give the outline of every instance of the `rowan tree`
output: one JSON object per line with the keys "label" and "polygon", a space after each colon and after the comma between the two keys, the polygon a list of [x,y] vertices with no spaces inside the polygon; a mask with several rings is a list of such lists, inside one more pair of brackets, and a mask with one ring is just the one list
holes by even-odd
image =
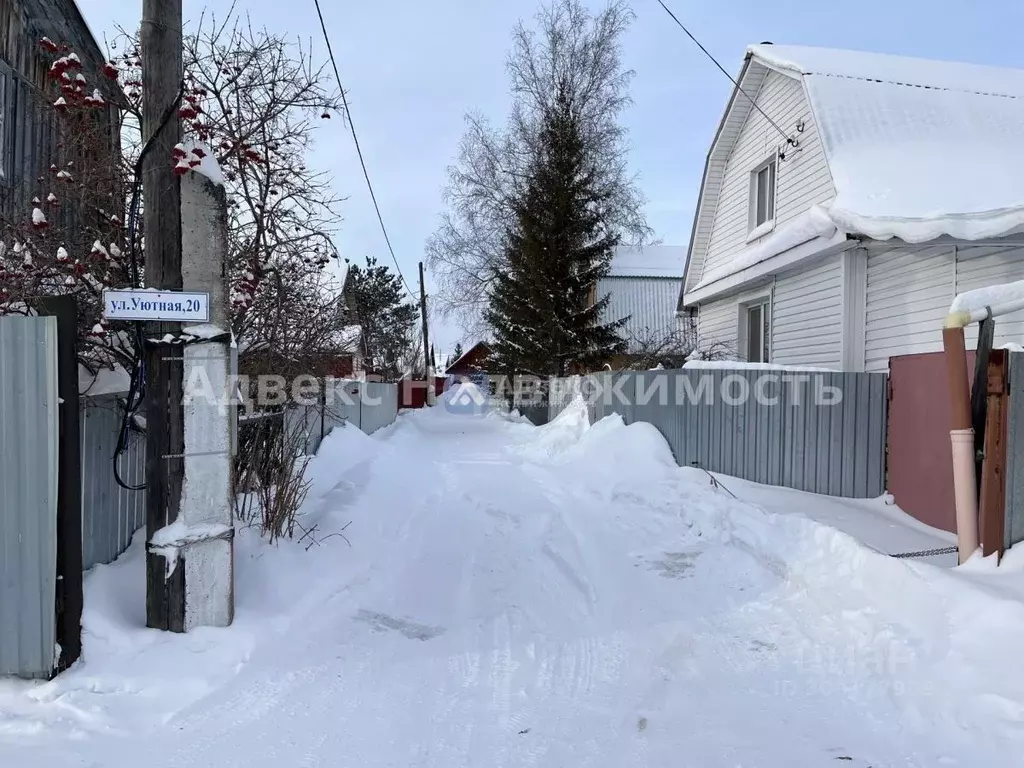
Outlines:
{"label": "rowan tree", "polygon": [[[184,78],[175,118],[181,120],[185,139],[166,160],[184,175],[209,155],[221,166],[229,205],[229,264],[232,283],[232,327],[238,336],[258,343],[260,334],[278,334],[283,304],[274,297],[311,284],[319,286],[307,299],[321,302],[313,314],[326,319],[337,297],[325,272],[336,254],[331,239],[340,221],[329,176],[311,169],[306,160],[317,124],[339,116],[340,96],[302,45],[231,16],[223,23],[205,19],[184,40]],[[141,148],[142,55],[137,35],[121,30],[110,46],[114,56],[96,73],[86,72],[74,51],[45,39],[39,44],[53,59],[52,77],[39,100],[37,124],[42,135],[38,167],[5,202],[0,227],[0,313],[31,313],[39,297],[73,292],[80,302],[80,360],[91,368],[119,363],[127,367],[136,361],[131,327],[102,321],[99,299],[103,286],[124,287],[145,283],[141,219],[146,203],[141,197],[135,165]]]}

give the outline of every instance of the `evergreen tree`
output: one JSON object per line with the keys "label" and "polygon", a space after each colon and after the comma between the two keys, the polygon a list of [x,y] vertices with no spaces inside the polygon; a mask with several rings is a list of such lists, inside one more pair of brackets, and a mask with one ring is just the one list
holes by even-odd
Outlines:
{"label": "evergreen tree", "polygon": [[464,354],[461,342],[457,342],[455,345],[448,362],[449,366],[460,358]]}
{"label": "evergreen tree", "polygon": [[610,297],[594,297],[597,281],[607,274],[619,235],[613,231],[607,217],[611,193],[601,184],[595,156],[590,152],[571,83],[562,80],[551,103],[540,117],[539,140],[526,183],[514,202],[514,221],[506,236],[506,267],[495,274],[486,317],[494,332],[493,358],[501,372],[561,376],[578,367],[591,368],[626,348],[618,332],[627,319],[606,323],[601,319]]}
{"label": "evergreen tree", "polygon": [[344,295],[348,324],[361,324],[372,368],[389,380],[395,380],[403,374],[402,361],[407,358],[413,328],[418,316],[418,309],[414,303],[404,301],[405,296],[402,278],[384,265],[378,264],[375,258],[367,257],[365,267],[351,265],[345,280]]}

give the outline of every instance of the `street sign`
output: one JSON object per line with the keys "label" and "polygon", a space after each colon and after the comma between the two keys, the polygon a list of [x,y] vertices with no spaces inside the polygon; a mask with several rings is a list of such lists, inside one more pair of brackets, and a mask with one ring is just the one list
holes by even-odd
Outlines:
{"label": "street sign", "polygon": [[107,290],[103,291],[104,317],[109,320],[192,322],[204,323],[209,321],[209,293],[138,289],[137,290]]}

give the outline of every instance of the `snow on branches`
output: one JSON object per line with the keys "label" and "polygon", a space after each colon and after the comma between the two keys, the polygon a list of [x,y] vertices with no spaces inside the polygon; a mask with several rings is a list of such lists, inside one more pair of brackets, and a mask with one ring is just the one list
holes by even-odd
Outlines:
{"label": "snow on branches", "polygon": [[[253,30],[246,21],[229,22],[203,28],[183,40],[185,77],[177,115],[182,127],[182,141],[165,160],[182,176],[193,170],[223,184],[229,204],[228,234],[234,329],[238,333],[274,325],[282,303],[258,300],[265,292],[279,297],[331,278],[324,270],[337,255],[331,239],[340,220],[330,177],[310,169],[305,160],[321,117],[343,108],[326,70],[312,63],[308,52],[298,43],[270,32]],[[107,362],[111,355],[120,362],[131,361],[130,333],[92,333],[102,323],[100,293],[105,285],[127,286],[144,252],[141,221],[129,228],[129,205],[135,185],[134,164],[142,148],[141,123],[143,89],[139,36],[122,32],[111,44],[113,54],[107,62],[83,61],[67,44],[42,37],[37,46],[49,62],[47,89],[36,108],[47,123],[57,126],[49,155],[40,159],[40,167],[15,180],[23,207],[15,206],[0,222],[0,240],[19,247],[0,249],[0,313],[25,305],[36,295],[76,293],[81,317],[80,340],[85,358]]]}

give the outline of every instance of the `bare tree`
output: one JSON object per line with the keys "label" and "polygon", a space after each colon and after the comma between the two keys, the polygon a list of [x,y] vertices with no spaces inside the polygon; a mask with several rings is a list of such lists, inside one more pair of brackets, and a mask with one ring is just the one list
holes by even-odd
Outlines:
{"label": "bare tree", "polygon": [[[252,26],[230,13],[224,23],[205,18],[184,41],[185,74],[178,109],[187,140],[166,161],[184,174],[212,155],[222,170],[229,203],[229,239],[234,331],[241,336],[261,336],[264,343],[280,336],[285,323],[283,295],[304,293],[307,317],[311,300],[323,303],[314,313],[324,318],[335,299],[319,276],[336,256],[331,238],[340,222],[329,176],[309,169],[306,160],[317,122],[339,114],[340,95],[330,87],[324,68],[313,65],[306,46]],[[133,332],[130,326],[102,321],[100,299],[102,288],[144,283],[140,216],[143,206],[136,164],[140,151],[142,83],[139,38],[122,30],[109,45],[116,55],[98,72],[88,72],[73,51],[45,39],[39,43],[53,55],[50,85],[39,106],[38,128],[53,139],[39,144],[39,169],[27,174],[18,197],[4,206],[0,229],[0,312],[30,312],[40,296],[74,292],[80,303],[80,357],[89,367],[134,364]]]}
{"label": "bare tree", "polygon": [[78,300],[78,347],[80,359],[93,370],[119,362],[126,365],[132,358],[132,338],[126,326],[109,326],[102,318],[102,289],[129,283],[133,272],[134,255],[140,250],[139,233],[126,229],[125,204],[130,192],[131,162],[121,153],[118,140],[122,112],[127,106],[125,94],[116,83],[118,71],[112,64],[98,70],[94,63],[82,60],[69,46],[43,38],[37,44],[51,62],[44,91],[22,91],[29,99],[13,130],[20,148],[0,208],[0,314],[33,314],[40,298],[71,294]]}
{"label": "bare tree", "polygon": [[629,352],[627,368],[634,370],[649,370],[657,367],[670,368],[680,367],[697,348],[696,336],[692,331],[674,328],[657,330],[645,328],[627,335]]}
{"label": "bare tree", "polygon": [[537,14],[535,30],[521,22],[513,32],[513,46],[507,63],[514,103],[505,128],[498,130],[479,115],[467,115],[467,130],[461,142],[457,162],[450,169],[445,195],[447,210],[427,245],[428,256],[439,282],[438,304],[445,316],[456,318],[469,333],[484,331],[483,313],[494,276],[505,266],[508,221],[538,146],[543,114],[549,110],[561,83],[567,84],[580,114],[588,153],[599,173],[597,185],[607,202],[601,218],[628,243],[644,243],[652,236],[642,211],[645,202],[627,165],[627,135],[618,118],[630,102],[628,87],[633,73],[622,66],[620,40],[634,17],[625,0],[616,0],[594,15],[578,0],[556,0]]}

